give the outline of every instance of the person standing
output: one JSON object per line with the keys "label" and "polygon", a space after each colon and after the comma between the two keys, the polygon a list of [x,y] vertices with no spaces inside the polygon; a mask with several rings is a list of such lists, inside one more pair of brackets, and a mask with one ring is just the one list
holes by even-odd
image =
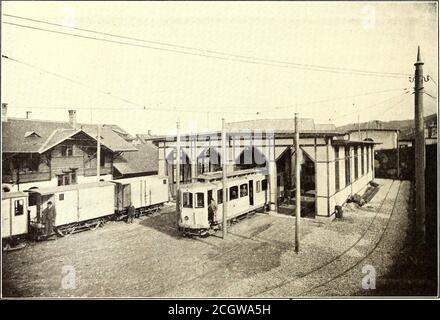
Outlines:
{"label": "person standing", "polygon": [[129,204],[131,205],[128,208],[128,215],[127,222],[129,223],[133,223],[134,218],[135,214],[135,206],[134,208],[133,204]]}
{"label": "person standing", "polygon": [[214,222],[216,218],[217,208],[217,204],[213,198],[211,197],[209,202],[208,213],[208,219],[211,226]]}
{"label": "person standing", "polygon": [[43,221],[45,228],[45,234],[46,236],[50,236],[52,235],[54,230],[53,230],[55,222],[56,216],[56,211],[55,207],[52,202],[53,201],[48,201],[47,204],[47,208],[43,210],[42,215],[43,213]]}

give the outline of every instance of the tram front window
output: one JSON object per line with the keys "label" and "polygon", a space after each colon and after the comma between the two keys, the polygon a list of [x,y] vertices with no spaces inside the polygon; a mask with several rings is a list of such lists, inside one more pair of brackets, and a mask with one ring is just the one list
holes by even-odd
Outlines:
{"label": "tram front window", "polygon": [[196,193],[196,208],[204,208],[204,193]]}
{"label": "tram front window", "polygon": [[186,208],[192,208],[193,206],[193,194],[189,192],[184,192],[182,197],[183,207]]}

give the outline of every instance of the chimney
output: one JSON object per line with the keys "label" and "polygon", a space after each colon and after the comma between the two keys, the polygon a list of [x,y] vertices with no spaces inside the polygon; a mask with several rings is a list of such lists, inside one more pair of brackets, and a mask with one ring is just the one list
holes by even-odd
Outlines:
{"label": "chimney", "polygon": [[69,114],[69,124],[74,128],[78,127],[77,126],[76,117],[76,110],[68,110]]}
{"label": "chimney", "polygon": [[151,136],[151,130],[149,129],[148,131],[148,135]]}
{"label": "chimney", "polygon": [[7,122],[7,108],[8,104],[6,103],[2,103],[2,115],[1,113],[2,122]]}
{"label": "chimney", "polygon": [[31,117],[32,111],[26,111],[26,119],[29,119],[27,120],[31,119]]}

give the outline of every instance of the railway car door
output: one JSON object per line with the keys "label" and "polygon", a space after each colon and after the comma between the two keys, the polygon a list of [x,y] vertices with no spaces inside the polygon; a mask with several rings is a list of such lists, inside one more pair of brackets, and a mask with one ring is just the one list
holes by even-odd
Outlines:
{"label": "railway car door", "polygon": [[127,184],[123,185],[123,208],[127,208],[131,203],[131,184]]}
{"label": "railway car door", "polygon": [[254,205],[254,197],[253,184],[253,180],[250,180],[249,183],[249,205],[252,206]]}

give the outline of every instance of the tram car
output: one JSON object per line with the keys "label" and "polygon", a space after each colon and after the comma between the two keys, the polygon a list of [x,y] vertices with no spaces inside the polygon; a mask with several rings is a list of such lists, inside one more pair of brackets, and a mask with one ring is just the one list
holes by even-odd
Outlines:
{"label": "tram car", "polygon": [[153,176],[148,176],[132,178],[127,178],[112,180],[115,185],[115,210],[117,215],[117,219],[120,220],[126,216],[130,204],[134,205],[136,212],[136,217],[145,214],[150,214],[158,212],[163,204],[164,203],[169,201],[169,193],[168,178],[155,175]]}
{"label": "tram car", "polygon": [[[222,224],[223,218],[223,184],[221,180],[213,176],[212,179],[206,178],[194,183],[182,185],[179,191],[180,202],[179,207],[180,216],[178,224],[179,230],[183,235],[192,235],[205,236],[209,234],[209,230],[213,226],[218,226]],[[268,181],[265,175],[257,172],[253,172],[226,179],[226,200],[228,204],[227,211],[227,221],[235,219],[247,214],[261,209],[265,209],[268,202]],[[214,216],[210,220],[208,207],[212,198],[217,205],[217,211]]]}
{"label": "tram car", "polygon": [[2,192],[2,205],[1,216],[2,222],[1,226],[2,240],[5,249],[9,250],[13,247],[17,247],[18,241],[28,233],[28,221],[29,217],[28,204],[28,197],[27,193],[21,192]]}
{"label": "tram car", "polygon": [[55,205],[56,213],[54,228],[58,235],[62,236],[73,233],[89,229],[93,229],[103,225],[106,219],[115,213],[114,202],[114,190],[115,186],[112,182],[104,181],[96,182],[45,188],[29,189],[29,205],[31,213],[29,224],[30,228],[31,238],[41,240],[45,237],[44,232],[44,226],[42,223],[42,212],[47,207],[47,203],[50,201]]}

